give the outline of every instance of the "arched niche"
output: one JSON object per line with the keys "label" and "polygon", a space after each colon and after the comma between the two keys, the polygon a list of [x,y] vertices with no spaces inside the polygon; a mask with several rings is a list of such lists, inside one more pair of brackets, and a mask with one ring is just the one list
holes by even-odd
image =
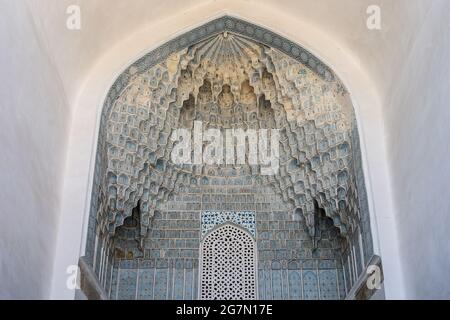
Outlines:
{"label": "arched niche", "polygon": [[[155,183],[135,183],[143,177],[166,172],[167,162],[156,151],[143,161],[135,173],[127,174],[135,169],[134,159],[125,150],[137,153],[139,149],[139,130],[148,134],[144,121],[137,132],[126,129],[125,141],[116,141],[123,149],[111,145],[112,140],[108,140],[108,130],[114,136],[115,130],[125,130],[114,128],[114,121],[127,123],[126,113],[138,115],[141,110],[137,106],[123,105],[117,108],[117,102],[127,90],[148,90],[142,87],[130,85],[133,81],[147,79],[146,83],[155,95],[160,81],[167,76],[166,99],[180,84],[185,90],[173,101],[182,102],[177,106],[183,109],[194,93],[196,102],[206,83],[202,81],[192,86],[182,83],[192,81],[192,76],[182,64],[194,62],[181,59],[189,57],[193,48],[201,52],[201,46],[234,38],[239,40],[230,47],[243,46],[249,50],[259,51],[258,61],[262,62],[261,55],[272,61],[260,70],[259,89],[256,80],[249,79],[237,88],[220,89],[217,99],[230,91],[247,92],[249,85],[258,90],[258,108],[267,100],[274,113],[283,109],[285,121],[280,129],[290,128],[296,121],[298,128],[302,128],[305,142],[309,133],[316,150],[309,154],[300,148],[285,164],[281,173],[283,177],[301,175],[307,171],[310,177],[315,177],[323,162],[348,157],[348,162],[338,163],[332,179],[319,179],[305,191],[305,177],[288,183],[279,179],[268,178],[265,182],[276,186],[283,198],[293,206],[297,213],[302,212],[309,228],[310,237],[315,235],[316,201],[348,241],[348,251],[344,253],[348,260],[350,285],[356,283],[358,276],[373,256],[373,249],[369,215],[360,150],[359,136],[353,108],[346,90],[333,71],[308,51],[294,43],[272,32],[239,19],[225,16],[210,22],[170,41],[136,61],[120,75],[108,93],[101,117],[89,223],[84,261],[91,267],[103,286],[108,282],[108,256],[113,249],[111,240],[116,231],[138,206],[141,214],[137,240],[139,248],[143,246],[142,240],[151,225],[151,221],[158,203],[167,198],[171,192],[176,192],[175,183],[172,191],[165,187],[159,189]],[[298,66],[297,72],[307,74],[315,90],[322,89],[335,97],[334,101],[340,105],[339,113],[345,114],[346,123],[333,122],[332,129],[341,134],[339,143],[333,142],[333,155],[327,152],[330,146],[322,127],[317,136],[316,121],[329,121],[315,118],[314,104],[306,107],[307,101],[298,101],[298,97],[302,95],[301,84],[290,81],[298,75],[288,70],[292,66]],[[273,77],[281,75],[275,95],[263,91],[264,83],[276,82]],[[167,144],[167,137],[160,132],[153,132],[153,140],[162,145]],[[178,174],[172,182],[188,184],[189,176]],[[276,59],[282,60],[280,73],[274,65]],[[111,163],[115,155],[119,158],[126,155],[115,164]],[[201,181],[206,178],[200,174],[197,178]],[[303,118],[298,122],[299,110]],[[116,164],[122,168],[111,170]],[[325,118],[332,113],[324,111]],[[290,91],[289,85],[298,86]],[[337,106],[328,105],[329,111]],[[288,136],[298,132],[291,130]],[[330,183],[333,190],[327,190]],[[287,96],[291,101],[283,101]],[[119,192],[124,197],[116,197]]]}

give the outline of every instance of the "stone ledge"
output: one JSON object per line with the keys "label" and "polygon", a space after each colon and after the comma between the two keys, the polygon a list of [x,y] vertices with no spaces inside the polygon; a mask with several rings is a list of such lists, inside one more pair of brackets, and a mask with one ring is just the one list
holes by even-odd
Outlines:
{"label": "stone ledge", "polygon": [[88,300],[108,300],[108,296],[106,292],[98,280],[97,277],[91,267],[86,261],[84,257],[80,257],[79,261],[80,275],[80,282],[81,290],[87,299]]}

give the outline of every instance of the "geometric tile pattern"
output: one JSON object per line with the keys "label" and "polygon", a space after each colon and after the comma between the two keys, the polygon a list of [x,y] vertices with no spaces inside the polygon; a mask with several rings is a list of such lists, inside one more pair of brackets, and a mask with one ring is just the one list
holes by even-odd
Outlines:
{"label": "geometric tile pattern", "polygon": [[[270,300],[279,298],[296,300],[321,298],[328,299],[345,298],[346,290],[345,277],[340,262],[339,245],[336,241],[336,232],[329,232],[332,225],[329,221],[319,224],[321,239],[313,253],[311,240],[299,215],[290,211],[279,196],[275,195],[271,188],[257,185],[252,180],[238,175],[229,178],[217,177],[211,178],[208,185],[190,187],[161,206],[155,215],[151,230],[145,239],[146,247],[143,257],[117,265],[112,278],[111,298],[129,298],[136,292],[136,299],[151,300],[157,297],[165,299],[198,299],[200,240],[206,238],[201,236],[201,216],[206,212],[250,212],[254,214],[257,231],[256,238],[258,254],[258,298]],[[133,247],[133,255],[137,254],[134,229],[135,223],[126,222],[124,226],[117,231],[116,241],[125,247]],[[214,230],[229,223],[238,227],[238,224],[226,221],[211,229]],[[125,270],[133,270],[134,281],[129,281],[129,273]],[[126,280],[117,281],[117,268],[121,269],[118,275]],[[315,281],[309,281],[311,276]],[[208,211],[201,210],[208,207]],[[306,273],[305,279],[302,272]],[[124,242],[128,236],[128,242]],[[240,225],[242,229],[248,230]]]}
{"label": "geometric tile pattern", "polygon": [[207,235],[203,241],[201,246],[200,269],[200,298],[204,300],[243,300],[256,299],[257,295],[256,288],[256,253],[255,240],[247,233],[241,229],[231,224],[224,224]]}
{"label": "geometric tile pattern", "polygon": [[256,233],[255,212],[203,212],[202,214],[201,221],[202,225],[201,226],[202,238],[211,230],[217,226],[225,223],[226,222],[231,222],[235,224],[240,226],[248,231],[256,238]]}

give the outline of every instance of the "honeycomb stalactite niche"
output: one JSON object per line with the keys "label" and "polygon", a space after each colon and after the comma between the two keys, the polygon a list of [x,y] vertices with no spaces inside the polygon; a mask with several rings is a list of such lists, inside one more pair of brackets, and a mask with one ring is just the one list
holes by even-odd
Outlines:
{"label": "honeycomb stalactite niche", "polygon": [[[144,296],[162,299],[177,297],[200,298],[215,299],[257,298],[256,291],[266,298],[279,298],[286,293],[298,298],[306,291],[298,290],[302,285],[311,286],[324,295],[325,290],[318,290],[321,275],[313,273],[323,265],[330,269],[344,265],[341,278],[347,281],[346,288],[350,288],[374,253],[357,124],[350,95],[334,72],[306,50],[273,32],[232,17],[221,17],[164,44],[135,62],[120,75],[108,94],[101,117],[86,245],[86,260],[103,286],[114,294],[112,283],[117,284],[117,297],[133,299],[139,290],[146,290]],[[195,149],[202,155],[208,155],[210,143],[194,141],[191,159],[176,164],[172,157],[179,145],[174,129],[187,130],[195,138],[196,128],[203,132],[212,129],[226,137],[227,132],[270,131],[279,131],[278,169],[271,175],[262,174],[263,163],[238,163],[195,161]],[[336,230],[339,239],[320,229],[322,214]],[[258,245],[258,284],[264,284],[264,290],[256,290],[255,238]],[[331,258],[343,262],[316,264],[308,260]],[[303,272],[311,268],[314,280],[303,282]],[[265,190],[279,198],[273,203],[263,197]],[[199,249],[204,261],[200,291]],[[288,273],[294,280],[296,290],[288,291]],[[218,154],[228,155],[227,142],[223,147]],[[250,138],[244,147],[247,156],[250,149]],[[330,247],[343,249],[331,255]],[[226,266],[239,269],[241,273],[233,273]],[[147,270],[143,275],[137,272],[143,265]],[[167,214],[173,221],[160,221]],[[278,223],[292,216],[295,221]],[[283,242],[283,247],[273,244],[275,240]],[[230,147],[237,151],[237,142]],[[127,224],[132,219],[132,228]]]}
{"label": "honeycomb stalactite niche", "polygon": [[[177,194],[180,188],[205,179],[209,171],[206,163],[194,165],[188,161],[182,166],[172,163],[171,154],[174,149],[173,128],[192,130],[195,121],[201,121],[203,129],[280,129],[280,170],[269,176],[260,174],[260,168],[246,164],[241,169],[250,171],[259,176],[265,184],[270,184],[292,207],[300,208],[306,220],[310,234],[314,237],[315,213],[315,201],[321,206],[344,235],[354,230],[358,222],[357,193],[353,170],[351,132],[354,125],[354,117],[345,91],[338,80],[327,81],[296,60],[277,50],[235,34],[223,33],[191,46],[154,66],[131,76],[127,85],[113,102],[107,122],[101,189],[106,192],[99,200],[100,205],[97,210],[100,232],[112,236],[139,203],[141,215],[141,235],[145,236],[158,203],[164,202],[172,193]],[[203,154],[208,150],[203,144]]]}
{"label": "honeycomb stalactite niche", "polygon": [[225,224],[209,233],[203,240],[201,250],[200,277],[200,298],[203,300],[238,300],[243,299],[248,300],[257,298],[256,270],[256,246],[255,241],[249,233],[236,226],[229,224]]}

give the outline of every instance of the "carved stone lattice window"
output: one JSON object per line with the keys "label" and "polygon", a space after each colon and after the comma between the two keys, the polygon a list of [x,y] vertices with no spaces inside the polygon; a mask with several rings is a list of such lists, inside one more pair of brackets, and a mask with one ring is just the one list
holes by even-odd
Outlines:
{"label": "carved stone lattice window", "polygon": [[256,270],[256,246],[254,238],[246,231],[238,227],[231,224],[225,224],[207,234],[202,242],[201,251],[200,278],[200,298],[206,300],[226,300],[257,299]]}

